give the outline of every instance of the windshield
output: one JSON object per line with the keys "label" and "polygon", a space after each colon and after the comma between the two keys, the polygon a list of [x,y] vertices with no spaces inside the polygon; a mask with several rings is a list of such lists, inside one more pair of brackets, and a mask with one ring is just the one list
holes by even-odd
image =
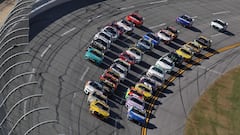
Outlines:
{"label": "windshield", "polygon": [[97,106],[103,110],[106,111],[108,111],[108,108],[102,104],[100,103],[96,103],[96,107]]}
{"label": "windshield", "polygon": [[109,45],[104,41],[103,40],[98,38],[99,39],[97,39],[94,41],[106,47]]}
{"label": "windshield", "polygon": [[143,117],[145,117],[145,113],[142,111],[141,111],[138,109],[134,107],[133,106],[132,112],[133,112],[142,116]]}
{"label": "windshield", "polygon": [[117,60],[116,63],[121,65],[127,69],[128,69],[128,65],[122,61],[121,60]]}
{"label": "windshield", "polygon": [[187,22],[192,22],[192,19],[190,17],[183,15],[185,16],[182,16],[183,19],[189,21]]}
{"label": "windshield", "polygon": [[166,36],[166,37],[170,38],[170,33],[169,35],[166,31],[162,31],[160,32]]}
{"label": "windshield", "polygon": [[156,67],[153,67],[152,69],[162,74],[163,74],[163,71],[160,69]]}
{"label": "windshield", "polygon": [[95,92],[94,94],[93,92],[93,96],[94,96],[98,99],[104,101],[107,99],[103,97]]}
{"label": "windshield", "polygon": [[149,85],[154,86],[156,84],[149,79],[145,78],[141,81],[141,82],[145,84],[146,83],[151,84]]}
{"label": "windshield", "polygon": [[184,49],[181,49],[181,51],[188,55],[190,55],[192,54],[188,51]]}
{"label": "windshield", "polygon": [[217,20],[213,21],[223,26],[226,26],[224,25],[226,24],[221,21]]}
{"label": "windshield", "polygon": [[165,59],[160,60],[164,63],[166,63],[168,65],[173,66],[173,63],[171,63],[167,60]]}
{"label": "windshield", "polygon": [[208,41],[203,38],[201,38],[201,37],[196,40],[196,41],[200,43],[200,44],[204,44],[204,45],[208,44]]}
{"label": "windshield", "polygon": [[141,53],[135,49],[131,49],[130,51],[138,55],[141,55]]}
{"label": "windshield", "polygon": [[139,40],[138,44],[142,45],[143,46],[151,46],[151,44],[147,41],[142,39],[140,40]]}
{"label": "windshield", "polygon": [[106,34],[101,32],[99,35],[107,39],[107,40],[111,40],[111,38],[107,35]]}
{"label": "windshield", "polygon": [[123,55],[126,59],[130,61],[134,61],[134,58],[129,55],[126,53],[123,54]]}
{"label": "windshield", "polygon": [[117,34],[115,30],[113,28],[109,27],[107,27],[106,30],[107,31],[113,34],[114,35],[116,35]]}
{"label": "windshield", "polygon": [[122,73],[124,73],[124,71],[120,68],[118,66],[114,65],[113,68],[114,69],[119,72]]}
{"label": "windshield", "polygon": [[109,70],[107,73],[111,75],[116,78],[120,78],[118,77],[120,76],[113,71]]}
{"label": "windshield", "polygon": [[133,17],[140,21],[143,20],[142,17],[137,16],[136,14],[132,14],[132,18]]}
{"label": "windshield", "polygon": [[144,104],[139,100],[138,99],[133,97],[132,99],[131,97],[131,100],[140,105]]}
{"label": "windshield", "polygon": [[125,20],[122,20],[121,22],[129,27],[131,27],[131,24]]}
{"label": "windshield", "polygon": [[90,85],[96,89],[101,90],[102,88],[102,87],[99,83],[92,81],[91,80]]}

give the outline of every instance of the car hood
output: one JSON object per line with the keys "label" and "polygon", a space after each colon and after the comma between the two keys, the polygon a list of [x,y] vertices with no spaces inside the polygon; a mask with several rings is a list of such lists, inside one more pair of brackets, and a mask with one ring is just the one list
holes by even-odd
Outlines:
{"label": "car hood", "polygon": [[170,40],[170,37],[169,37],[164,34],[159,32],[158,34],[159,38],[163,40],[168,41]]}
{"label": "car hood", "polygon": [[156,65],[157,65],[161,67],[166,70],[171,70],[173,68],[171,66],[161,61],[157,61]]}

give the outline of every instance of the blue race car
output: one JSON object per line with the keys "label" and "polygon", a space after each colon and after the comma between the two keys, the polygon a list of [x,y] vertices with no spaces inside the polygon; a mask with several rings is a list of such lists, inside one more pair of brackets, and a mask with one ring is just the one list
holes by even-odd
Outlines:
{"label": "blue race car", "polygon": [[141,110],[136,107],[132,106],[134,107],[130,107],[128,110],[128,112],[127,116],[128,120],[130,120],[138,123],[139,125],[144,126],[145,124],[146,118],[146,114],[145,110]]}
{"label": "blue race car", "polygon": [[138,40],[136,44],[136,47],[142,51],[143,52],[150,52],[151,51],[153,47],[152,43],[142,38]]}
{"label": "blue race car", "polygon": [[98,50],[94,48],[88,48],[86,53],[85,54],[84,58],[92,61],[96,63],[97,64],[101,64],[102,63],[104,58],[104,54]]}
{"label": "blue race car", "polygon": [[194,19],[189,16],[185,14],[186,15],[184,15],[177,17],[176,22],[176,23],[180,24],[184,27],[192,27],[194,20]]}
{"label": "blue race car", "polygon": [[153,43],[151,44],[155,46],[159,45],[160,41],[159,37],[154,34],[155,33],[150,32],[146,34],[143,36],[143,40],[144,39],[150,42],[151,43]]}

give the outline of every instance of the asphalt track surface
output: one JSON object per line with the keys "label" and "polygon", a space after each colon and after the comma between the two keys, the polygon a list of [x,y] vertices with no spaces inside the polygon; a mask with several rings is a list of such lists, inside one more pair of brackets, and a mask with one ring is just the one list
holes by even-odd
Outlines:
{"label": "asphalt track surface", "polygon": [[[212,49],[202,51],[202,54],[214,51],[225,46],[238,42],[240,29],[239,24],[240,18],[239,9],[240,1],[236,0],[213,0],[209,1],[205,0],[198,1],[188,0],[184,0],[161,1],[155,2],[148,0],[138,0],[137,2],[133,0],[114,0],[93,4],[74,11],[59,19],[41,31],[37,36],[32,39],[30,48],[33,59],[32,64],[39,76],[41,90],[45,96],[41,99],[41,105],[47,105],[52,109],[48,116],[40,116],[48,118],[56,119],[59,123],[40,126],[37,133],[44,134],[72,135],[93,134],[117,134],[121,135],[126,134],[130,135],[141,134],[141,127],[127,120],[126,115],[127,110],[123,105],[119,104],[126,88],[133,85],[157,59],[167,52],[172,51],[178,48],[186,42],[190,41],[200,35],[210,37],[213,41]],[[239,56],[240,48],[236,48],[229,51],[217,54],[196,64],[185,72],[182,76],[177,77],[168,88],[164,90],[155,103],[150,120],[145,133],[152,135],[159,134],[170,135],[183,134],[184,124],[187,118],[187,114],[205,88],[224,72],[238,65],[240,60]],[[167,25],[173,25],[181,31],[179,38],[169,45],[164,45],[162,42],[159,47],[154,48],[153,53],[145,54],[143,62],[133,67],[127,77],[127,80],[119,86],[117,93],[114,97],[110,98],[109,104],[111,108],[111,118],[105,121],[100,120],[91,115],[88,111],[88,106],[86,103],[87,96],[82,92],[86,81],[91,80],[96,80],[120,53],[138,40],[141,36],[150,31],[157,32],[160,28],[164,28]],[[134,11],[138,11],[145,18],[144,27],[134,29],[134,34],[127,35],[116,41],[105,55],[104,63],[99,67],[88,61],[84,60],[85,48],[99,28]],[[195,18],[195,23],[193,29],[187,29],[180,26],[175,23],[176,16],[180,15],[186,13]],[[221,18],[229,23],[229,27],[228,31],[224,33],[220,33],[210,28],[209,25],[210,21],[217,18]],[[180,69],[176,67],[172,75]],[[179,68],[184,69],[186,63]],[[194,58],[203,57],[201,55]]]}

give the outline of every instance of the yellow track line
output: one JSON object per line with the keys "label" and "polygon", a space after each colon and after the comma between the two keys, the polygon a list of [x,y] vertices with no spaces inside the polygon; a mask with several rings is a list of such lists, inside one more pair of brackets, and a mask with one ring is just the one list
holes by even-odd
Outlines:
{"label": "yellow track line", "polygon": [[[150,120],[150,118],[149,118],[155,103],[159,96],[160,93],[161,95],[161,91],[168,87],[169,83],[174,81],[177,77],[179,75],[183,74],[186,70],[187,68],[191,68],[194,64],[193,63],[185,65],[186,67],[183,69],[179,69],[177,73],[174,75],[168,78],[167,83],[163,85],[163,87],[159,89],[159,90],[152,100],[151,100],[149,108],[147,110],[148,115],[147,113],[146,124],[146,126],[141,128],[141,135],[146,135],[147,133],[147,128],[146,128]],[[203,59],[204,61],[204,57],[206,58],[211,57],[216,54],[224,52],[229,50],[232,49],[236,48],[240,46],[240,41],[239,43],[231,44],[233,45],[226,46],[217,50],[213,52],[206,53],[202,58],[196,58],[194,61],[193,59],[194,63],[198,63],[202,61]]]}

